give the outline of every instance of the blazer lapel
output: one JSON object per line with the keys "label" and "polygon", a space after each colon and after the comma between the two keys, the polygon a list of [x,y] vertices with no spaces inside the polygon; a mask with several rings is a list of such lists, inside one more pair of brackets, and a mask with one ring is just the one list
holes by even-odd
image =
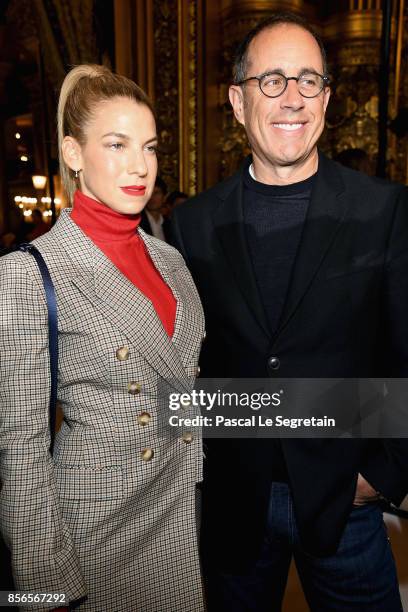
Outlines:
{"label": "blazer lapel", "polygon": [[[69,210],[63,210],[61,218],[55,228],[65,239],[66,251],[72,262],[71,282],[85,295],[98,311],[116,327],[122,331],[130,341],[156,371],[164,378],[182,382],[181,386],[187,390],[189,386],[187,374],[175,347],[165,331],[150,300],[141,293],[69,218]],[[173,291],[172,265],[167,266],[165,258],[155,255],[152,259],[165,280]],[[180,307],[177,308],[177,317],[180,317]],[[176,326],[180,324],[176,321]]]}
{"label": "blazer lapel", "polygon": [[221,244],[226,260],[233,273],[234,278],[256,321],[264,334],[271,336],[266,316],[257,285],[248,249],[243,216],[243,166],[237,175],[237,181],[215,212],[213,219],[216,233]]}
{"label": "blazer lapel", "polygon": [[[152,261],[161,274],[163,279],[172,291],[177,303],[174,331],[172,338],[172,343],[185,367],[190,366],[196,352],[198,344],[201,343],[204,330],[204,317],[200,300],[192,279],[186,278],[183,272],[184,265],[178,252],[171,250],[167,245],[163,247],[167,249],[166,256],[164,255],[162,245],[144,231],[139,231],[140,235],[145,243]],[[180,276],[176,271],[180,270]],[[186,268],[185,273],[189,275]]]}
{"label": "blazer lapel", "polygon": [[347,206],[342,179],[336,169],[334,163],[319,152],[319,167],[308,210],[297,254],[295,260],[288,292],[281,319],[275,338],[286,325],[295,312],[313,280],[329,249],[332,244],[346,214]]}

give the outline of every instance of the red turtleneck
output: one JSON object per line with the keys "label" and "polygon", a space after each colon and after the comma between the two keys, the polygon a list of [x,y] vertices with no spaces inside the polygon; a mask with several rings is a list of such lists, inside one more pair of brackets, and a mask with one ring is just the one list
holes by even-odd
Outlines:
{"label": "red turtleneck", "polygon": [[176,308],[177,304],[172,292],[159,273],[149,255],[146,246],[136,230],[140,222],[140,214],[129,215],[120,213],[76,190],[71,218],[94,243],[115,265],[152,303],[168,335],[172,337],[174,330]]}

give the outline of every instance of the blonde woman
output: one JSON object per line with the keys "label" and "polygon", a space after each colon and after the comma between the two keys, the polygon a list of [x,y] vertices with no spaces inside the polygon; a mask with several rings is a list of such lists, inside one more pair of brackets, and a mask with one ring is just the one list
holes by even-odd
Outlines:
{"label": "blonde woman", "polygon": [[[153,192],[157,170],[155,117],[149,99],[135,83],[100,66],[77,66],[67,75],[59,95],[58,126],[61,176],[73,207],[64,210],[51,232],[33,242],[46,261],[56,292],[58,311],[58,398],[65,415],[52,457],[49,452],[48,408],[50,388],[47,311],[44,289],[36,262],[28,253],[14,253],[0,259],[1,427],[1,530],[11,551],[16,590],[38,593],[66,593],[66,602],[80,610],[102,612],[201,612],[203,606],[195,523],[195,485],[201,478],[201,442],[190,435],[174,439],[158,436],[157,386],[162,379],[177,379],[189,385],[195,376],[204,327],[202,310],[194,284],[178,251],[139,229],[140,213]],[[55,604],[36,603],[28,609],[51,609]]]}

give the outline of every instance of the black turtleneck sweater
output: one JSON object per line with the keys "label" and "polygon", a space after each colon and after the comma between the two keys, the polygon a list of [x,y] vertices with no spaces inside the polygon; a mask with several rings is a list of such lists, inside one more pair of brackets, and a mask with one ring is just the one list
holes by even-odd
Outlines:
{"label": "black turtleneck sweater", "polygon": [[[268,185],[255,180],[250,176],[248,166],[244,171],[243,213],[247,243],[255,277],[261,299],[269,325],[271,336],[275,333],[278,327],[286,297],[294,261],[300,241],[315,175],[303,181],[284,186]],[[274,480],[287,482],[287,471],[279,439],[271,440],[273,451],[271,468]]]}

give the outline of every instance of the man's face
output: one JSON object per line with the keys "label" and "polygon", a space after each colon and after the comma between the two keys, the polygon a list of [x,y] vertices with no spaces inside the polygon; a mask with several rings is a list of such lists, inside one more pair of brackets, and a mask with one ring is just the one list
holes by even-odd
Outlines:
{"label": "man's face", "polygon": [[[252,80],[241,86],[230,86],[230,98],[237,120],[245,127],[254,156],[258,158],[265,167],[274,168],[301,165],[316,151],[316,143],[324,128],[324,117],[330,94],[330,90],[326,87],[316,98],[304,98],[298,91],[296,81],[291,80],[283,94],[276,98],[268,98],[261,91],[257,80]],[[320,49],[314,37],[307,31],[298,26],[290,24],[281,24],[264,30],[253,39],[249,47],[247,77],[258,75],[268,72],[281,72],[286,76],[298,76],[306,70],[316,72],[323,75],[323,65]]]}

